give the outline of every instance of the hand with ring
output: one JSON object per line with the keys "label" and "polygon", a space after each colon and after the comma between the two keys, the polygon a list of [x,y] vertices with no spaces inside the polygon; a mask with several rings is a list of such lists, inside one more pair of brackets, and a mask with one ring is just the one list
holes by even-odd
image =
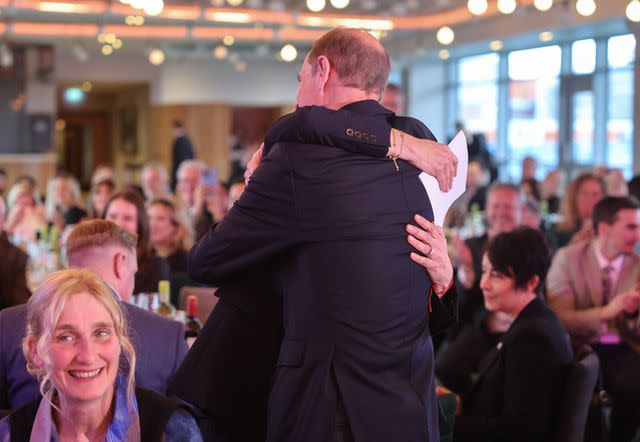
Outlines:
{"label": "hand with ring", "polygon": [[447,251],[447,245],[445,236],[443,230],[419,215],[415,215],[414,219],[418,227],[410,224],[406,227],[408,234],[408,241],[411,246],[415,248],[418,253],[414,252],[410,254],[411,259],[425,268],[431,280],[435,290],[440,293],[447,289],[453,278],[453,267]]}

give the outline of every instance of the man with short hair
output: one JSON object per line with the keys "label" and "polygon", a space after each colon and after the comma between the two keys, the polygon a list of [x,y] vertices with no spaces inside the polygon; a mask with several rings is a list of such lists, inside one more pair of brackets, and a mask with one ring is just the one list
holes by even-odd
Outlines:
{"label": "man with short hair", "polygon": [[[401,440],[406,442],[438,440],[438,409],[433,372],[433,350],[429,328],[430,321],[438,321],[428,313],[439,309],[450,322],[456,314],[441,305],[451,301],[450,287],[452,270],[446,264],[433,280],[407,256],[412,249],[405,241],[407,223],[412,223],[415,212],[430,220],[434,219],[429,199],[418,177],[419,170],[402,161],[392,162],[350,153],[330,146],[283,142],[272,145],[240,198],[226,216],[189,254],[189,274],[196,280],[220,285],[221,302],[234,299],[241,308],[252,309],[246,294],[225,291],[225,282],[248,269],[267,268],[280,280],[284,303],[284,332],[269,401],[267,441]],[[390,69],[389,57],[381,44],[366,32],[350,29],[336,29],[319,38],[306,58],[299,76],[297,106],[321,105],[331,109],[346,109],[365,116],[374,116],[418,137],[433,138],[424,125],[414,119],[397,117],[378,103]],[[358,126],[348,132],[362,136]]]}
{"label": "man with short hair", "polygon": [[404,95],[402,90],[398,84],[392,83],[388,83],[382,95],[380,102],[383,106],[392,111],[397,115],[403,115],[405,111]]}
{"label": "man with short hair", "polygon": [[163,196],[169,193],[169,177],[166,168],[161,163],[155,162],[150,162],[143,167],[141,175],[141,183],[146,201],[150,201],[155,198]]}
{"label": "man with short hair", "polygon": [[194,153],[192,144],[186,132],[182,121],[176,120],[173,123],[173,129],[174,139],[172,147],[172,160],[171,183],[171,189],[175,191],[178,177],[178,172],[179,166],[185,161],[194,159]]}
{"label": "man with short hair", "polygon": [[0,195],[0,303],[0,310],[27,302],[31,294],[27,285],[26,274],[26,269],[28,261],[28,255],[22,250],[10,242],[6,232],[3,229],[6,218],[6,205],[3,198]]}
{"label": "man with short hair", "polygon": [[613,396],[613,407],[611,417],[611,441],[631,441],[640,421],[640,322],[638,314],[640,303],[640,258],[633,249],[640,238],[640,205],[633,197],[609,197],[602,198],[595,206],[593,216],[594,239],[560,248],[554,257],[547,279],[547,298],[550,305],[556,312],[567,329],[574,345],[591,344],[600,356],[603,386]]}
{"label": "man with short hair", "polygon": [[[183,326],[179,323],[143,310],[130,304],[134,283],[134,277],[137,270],[136,248],[137,236],[122,229],[110,221],[95,219],[78,224],[70,234],[66,244],[70,267],[77,268],[88,268],[98,273],[111,288],[114,295],[120,299],[127,314],[131,336],[137,355],[135,385],[165,394],[168,382],[186,354],[187,350]],[[27,309],[25,304],[0,311],[0,409],[14,409],[34,399],[39,393],[39,382],[26,371],[26,362],[22,353],[21,340],[24,335]]]}

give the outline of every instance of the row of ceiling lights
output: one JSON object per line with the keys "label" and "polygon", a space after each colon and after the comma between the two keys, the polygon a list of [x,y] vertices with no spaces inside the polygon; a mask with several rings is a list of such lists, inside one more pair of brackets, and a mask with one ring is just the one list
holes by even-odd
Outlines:
{"label": "row of ceiling lights", "polygon": [[[595,0],[576,0],[575,5],[576,11],[581,15],[587,17],[593,15],[597,8]],[[436,34],[436,38],[439,43],[445,46],[452,44],[455,39],[455,33],[451,27],[447,26],[440,27]],[[475,15],[482,15],[488,10],[488,0],[468,0],[467,7],[470,12]],[[628,19],[634,22],[640,22],[640,0],[631,0],[626,9],[626,15]],[[517,6],[516,0],[497,0],[497,10],[503,14],[510,14],[514,12]],[[553,0],[534,0],[533,4],[535,8],[543,12],[549,10],[553,5]],[[444,49],[440,51],[442,58],[448,58],[448,51]],[[503,49],[501,45],[497,50]],[[550,41],[545,39],[541,41]]]}

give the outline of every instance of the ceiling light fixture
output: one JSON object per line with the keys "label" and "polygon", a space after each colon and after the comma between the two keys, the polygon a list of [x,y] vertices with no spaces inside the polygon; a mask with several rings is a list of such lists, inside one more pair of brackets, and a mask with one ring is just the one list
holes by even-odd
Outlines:
{"label": "ceiling light fixture", "polygon": [[517,7],[516,0],[498,0],[497,4],[497,8],[500,13],[507,15],[513,13]]}
{"label": "ceiling light fixture", "polygon": [[487,0],[468,0],[467,7],[470,12],[475,15],[480,15],[484,14],[487,10],[488,8],[488,4]]}
{"label": "ceiling light fixture", "polygon": [[229,35],[228,35],[224,37],[223,40],[224,45],[229,46],[233,45],[235,43],[235,39],[233,36]]}
{"label": "ceiling light fixture", "polygon": [[281,59],[287,62],[291,62],[295,60],[297,57],[297,49],[291,44],[287,44],[282,47],[282,48],[280,52]]}
{"label": "ceiling light fixture", "polygon": [[503,49],[504,47],[504,45],[502,41],[500,40],[495,40],[490,42],[489,46],[492,51],[499,51]]}
{"label": "ceiling light fixture", "polygon": [[219,46],[216,46],[213,52],[214,57],[219,60],[225,59],[228,55],[228,50],[226,46],[222,45],[217,45]]}
{"label": "ceiling light fixture", "polygon": [[577,0],[576,5],[576,10],[580,15],[585,16],[590,16],[594,14],[597,8],[596,4],[594,0]]}
{"label": "ceiling light fixture", "polygon": [[439,58],[441,58],[443,60],[447,60],[450,56],[449,50],[443,49],[439,51]]}
{"label": "ceiling light fixture", "polygon": [[553,40],[553,33],[549,31],[544,31],[539,34],[539,40],[542,42],[548,42],[552,40]]}
{"label": "ceiling light fixture", "polygon": [[437,32],[436,37],[438,42],[443,45],[449,45],[453,42],[455,38],[455,34],[453,30],[448,26],[442,26]]}
{"label": "ceiling light fixture", "polygon": [[550,9],[553,5],[553,0],[534,0],[533,5],[534,3],[534,7],[540,11],[546,11]]}
{"label": "ceiling light fixture", "polygon": [[627,5],[626,10],[626,16],[630,21],[635,22],[640,22],[640,0],[631,0],[629,4]]}
{"label": "ceiling light fixture", "polygon": [[343,9],[347,7],[349,5],[350,1],[351,0],[330,0],[331,5],[335,8],[338,9]]}
{"label": "ceiling light fixture", "polygon": [[306,0],[306,4],[308,9],[313,12],[319,12],[323,10],[325,8],[326,4],[326,0]]}
{"label": "ceiling light fixture", "polygon": [[235,6],[233,7],[240,6],[243,2],[243,0],[227,0],[227,3],[231,6]]}
{"label": "ceiling light fixture", "polygon": [[157,66],[157,65],[161,65],[165,60],[165,56],[164,52],[160,49],[153,49],[149,54],[148,59],[151,64]]}

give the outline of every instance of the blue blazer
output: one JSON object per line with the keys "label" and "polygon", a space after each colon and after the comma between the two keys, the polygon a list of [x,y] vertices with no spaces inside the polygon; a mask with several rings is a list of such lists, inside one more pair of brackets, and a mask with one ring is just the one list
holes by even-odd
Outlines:
{"label": "blue blazer", "polygon": [[[351,432],[356,441],[386,441],[393,440],[429,442],[438,440],[438,410],[433,371],[433,348],[430,334],[429,295],[430,282],[424,269],[410,260],[405,228],[416,212],[433,220],[432,209],[427,195],[418,178],[419,170],[399,160],[400,172],[388,160],[357,155],[330,146],[280,143],[274,146],[254,174],[244,194],[215,230],[210,231],[190,252],[188,266],[191,278],[221,286],[249,270],[269,265],[275,260],[282,263],[278,276],[279,287],[284,299],[283,318],[284,332],[269,399],[267,441],[332,441],[338,394],[342,400]],[[397,128],[424,138],[431,134],[418,120],[398,117],[371,99],[346,106],[348,110],[385,121]],[[455,321],[455,295],[447,294],[442,300],[444,304],[433,308],[449,322]],[[228,291],[225,295],[230,300],[236,293]],[[431,304],[440,304],[440,299],[434,297]]]}
{"label": "blue blazer", "polygon": [[[187,351],[183,325],[175,321],[169,320],[129,304],[123,303],[128,315],[130,334],[137,356],[136,374],[135,379],[137,387],[153,390],[164,395],[169,381],[184,357]],[[21,341],[25,333],[27,309],[25,304],[0,311],[0,409],[14,409],[35,399],[39,394],[39,385],[35,377],[31,376],[26,369],[26,361],[22,352]]]}

